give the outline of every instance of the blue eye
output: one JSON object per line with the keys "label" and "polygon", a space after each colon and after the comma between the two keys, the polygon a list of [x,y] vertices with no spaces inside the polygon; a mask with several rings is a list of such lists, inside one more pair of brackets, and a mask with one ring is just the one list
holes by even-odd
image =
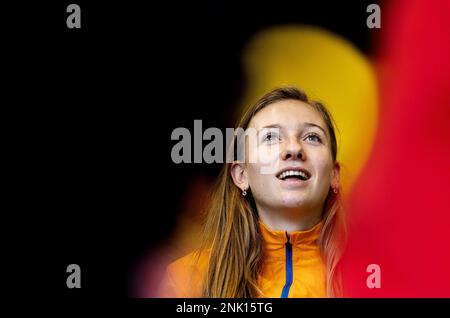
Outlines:
{"label": "blue eye", "polygon": [[269,132],[264,136],[263,141],[268,143],[270,143],[268,144],[273,143],[279,140],[279,138],[277,134],[273,132]]}
{"label": "blue eye", "polygon": [[304,139],[311,141],[321,143],[322,141],[322,139],[316,134],[310,134]]}

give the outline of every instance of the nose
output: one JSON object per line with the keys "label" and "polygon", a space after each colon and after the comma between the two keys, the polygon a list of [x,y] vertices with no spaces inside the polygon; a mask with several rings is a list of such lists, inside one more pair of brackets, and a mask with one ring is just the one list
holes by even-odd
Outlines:
{"label": "nose", "polygon": [[301,144],[296,138],[292,140],[291,140],[287,143],[286,144],[285,148],[282,150],[281,155],[282,160],[300,160],[304,161],[306,158]]}

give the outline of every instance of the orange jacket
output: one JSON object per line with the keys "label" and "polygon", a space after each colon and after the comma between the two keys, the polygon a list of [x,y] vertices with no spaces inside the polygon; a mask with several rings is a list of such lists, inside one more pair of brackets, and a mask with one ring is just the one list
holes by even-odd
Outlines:
{"label": "orange jacket", "polygon": [[[323,223],[319,223],[309,230],[303,231],[296,231],[289,234],[289,239],[286,231],[277,231],[271,230],[260,221],[260,228],[263,239],[263,248],[264,254],[261,274],[258,278],[258,283],[265,297],[273,298],[317,297],[326,297],[326,288],[325,269],[317,243]],[[208,258],[205,252],[201,255],[198,263],[193,267],[194,254],[190,253],[170,264],[167,269],[160,294],[161,297],[201,297],[202,276],[206,270]]]}

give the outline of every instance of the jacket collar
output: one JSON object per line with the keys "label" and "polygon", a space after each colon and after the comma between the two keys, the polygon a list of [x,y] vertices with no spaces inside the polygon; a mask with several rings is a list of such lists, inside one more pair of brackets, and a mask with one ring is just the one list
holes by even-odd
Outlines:
{"label": "jacket collar", "polygon": [[[277,250],[283,248],[284,250],[286,244],[288,240],[288,232],[283,230],[274,230],[270,229],[263,223],[259,220],[260,231],[266,251],[267,250]],[[293,246],[306,245],[316,245],[321,233],[323,225],[323,220],[318,223],[310,229],[303,231],[296,231],[289,233],[289,241]]]}

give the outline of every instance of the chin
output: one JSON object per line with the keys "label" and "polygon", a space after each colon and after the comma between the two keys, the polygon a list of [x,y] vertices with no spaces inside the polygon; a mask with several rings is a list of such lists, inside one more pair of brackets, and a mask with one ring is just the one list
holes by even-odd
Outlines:
{"label": "chin", "polygon": [[285,208],[300,208],[306,205],[305,203],[301,202],[297,202],[293,203],[285,203],[283,204]]}
{"label": "chin", "polygon": [[307,205],[307,200],[301,194],[293,195],[291,195],[293,194],[285,196],[282,200],[281,205],[285,206],[287,208],[294,208],[301,207]]}

